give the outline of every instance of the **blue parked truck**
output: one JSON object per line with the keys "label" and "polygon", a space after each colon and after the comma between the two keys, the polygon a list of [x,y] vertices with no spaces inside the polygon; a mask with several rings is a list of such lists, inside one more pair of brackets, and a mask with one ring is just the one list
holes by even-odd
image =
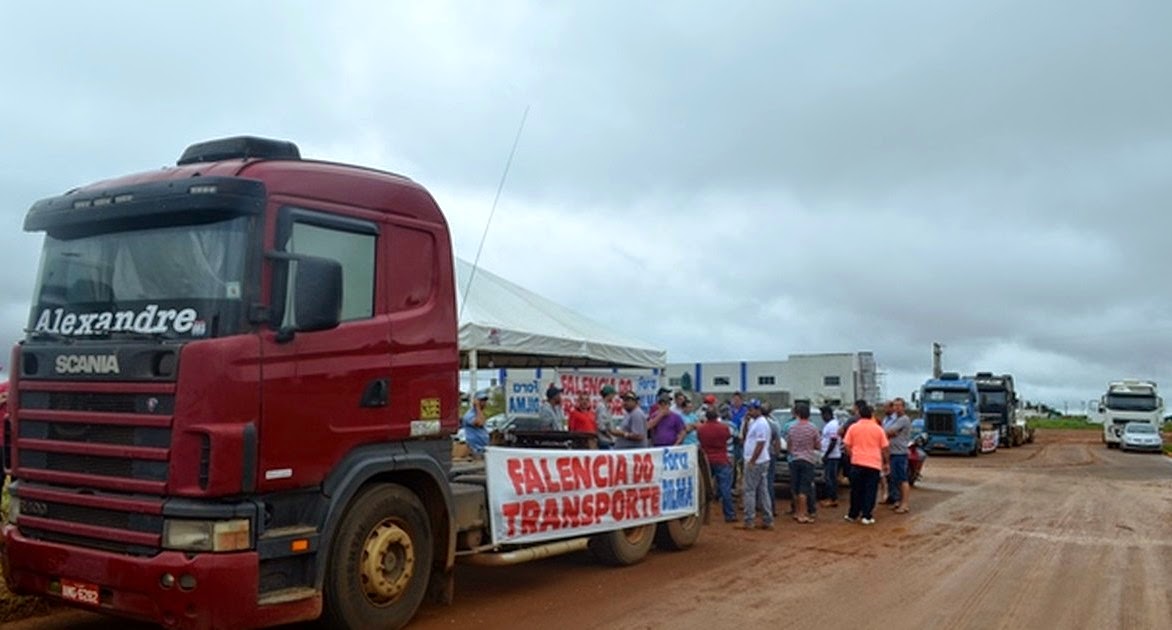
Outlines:
{"label": "blue parked truck", "polygon": [[925,447],[929,452],[943,451],[977,456],[981,451],[981,426],[978,408],[979,394],[976,380],[969,378],[961,378],[957,373],[944,373],[937,379],[929,379],[921,388],[920,397],[925,431],[928,437]]}

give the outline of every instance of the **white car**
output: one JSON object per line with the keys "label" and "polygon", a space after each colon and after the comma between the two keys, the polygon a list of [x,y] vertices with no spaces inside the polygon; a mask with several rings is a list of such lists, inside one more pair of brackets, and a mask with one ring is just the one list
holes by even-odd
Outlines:
{"label": "white car", "polygon": [[1122,433],[1120,446],[1122,450],[1136,450],[1161,452],[1163,444],[1161,434],[1154,425],[1140,422],[1131,422],[1126,425]]}

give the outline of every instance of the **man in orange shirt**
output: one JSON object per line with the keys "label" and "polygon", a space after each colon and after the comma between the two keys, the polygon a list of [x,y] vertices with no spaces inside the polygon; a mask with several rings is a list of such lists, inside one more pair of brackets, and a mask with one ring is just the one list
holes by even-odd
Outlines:
{"label": "man in orange shirt", "polygon": [[873,514],[876,501],[880,476],[889,472],[890,460],[889,443],[885,431],[873,418],[873,412],[869,404],[861,401],[857,404],[860,421],[851,425],[845,434],[843,446],[850,458],[851,466],[850,507],[845,519],[851,522],[861,521],[865,526],[875,523]]}

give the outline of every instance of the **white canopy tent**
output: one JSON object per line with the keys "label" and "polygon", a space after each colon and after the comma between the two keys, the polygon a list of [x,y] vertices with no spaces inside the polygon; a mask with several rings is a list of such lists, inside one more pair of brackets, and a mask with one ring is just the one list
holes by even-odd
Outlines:
{"label": "white canopy tent", "polygon": [[459,322],[459,345],[461,352],[461,368],[470,370],[472,387],[476,387],[475,371],[480,368],[536,367],[627,367],[663,369],[666,365],[666,352],[647,343],[620,335],[600,324],[481,268],[473,270],[472,263],[456,258],[457,307],[463,306]]}

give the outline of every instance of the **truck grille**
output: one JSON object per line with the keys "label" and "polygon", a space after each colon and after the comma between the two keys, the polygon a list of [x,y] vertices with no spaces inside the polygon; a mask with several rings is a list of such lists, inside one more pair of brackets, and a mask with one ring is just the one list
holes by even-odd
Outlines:
{"label": "truck grille", "polygon": [[17,494],[36,511],[23,514],[18,525],[24,536],[133,555],[150,555],[158,552],[163,526],[161,507],[168,479],[171,435],[171,417],[174,407],[173,384],[133,384],[134,393],[84,391],[113,385],[109,383],[76,383],[77,392],[66,390],[72,384],[20,381],[19,409],[15,410],[14,434]]}
{"label": "truck grille", "polygon": [[91,525],[108,528],[119,529],[150,533],[160,533],[163,528],[163,521],[162,516],[109,510],[61,503],[43,502],[46,509],[45,518]]}
{"label": "truck grille", "polygon": [[955,433],[955,418],[953,414],[948,412],[930,412],[925,413],[925,428],[930,433],[952,434]]}

